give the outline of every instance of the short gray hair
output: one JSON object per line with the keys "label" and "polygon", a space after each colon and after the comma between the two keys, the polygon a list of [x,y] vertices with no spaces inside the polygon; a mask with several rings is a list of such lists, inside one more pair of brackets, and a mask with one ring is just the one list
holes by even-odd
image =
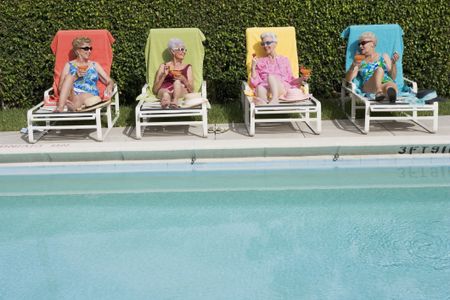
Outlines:
{"label": "short gray hair", "polygon": [[260,35],[260,39],[263,40],[263,39],[269,37],[270,39],[271,37],[273,41],[277,42],[277,37],[275,33],[271,32],[265,32]]}
{"label": "short gray hair", "polygon": [[176,38],[171,38],[168,42],[168,49],[170,49],[171,50],[180,46],[185,46],[184,42],[180,39]]}
{"label": "short gray hair", "polygon": [[367,31],[369,32],[364,32],[359,36],[358,40],[360,41],[366,39],[371,39],[374,43],[375,46],[377,44],[377,40],[376,36],[373,32]]}

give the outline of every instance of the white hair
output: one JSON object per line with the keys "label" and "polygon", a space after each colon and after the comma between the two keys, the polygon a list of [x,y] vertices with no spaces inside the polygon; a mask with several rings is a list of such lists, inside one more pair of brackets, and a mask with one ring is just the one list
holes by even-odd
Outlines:
{"label": "white hair", "polygon": [[272,39],[273,41],[277,42],[277,37],[275,33],[271,32],[265,32],[260,35],[260,39],[263,40],[263,39],[268,37]]}
{"label": "white hair", "polygon": [[359,37],[359,41],[361,41],[365,39],[369,39],[373,41],[374,45],[378,44],[377,43],[377,39],[374,33],[369,31],[367,32],[363,32]]}
{"label": "white hair", "polygon": [[171,38],[168,42],[168,49],[172,50],[173,49],[181,46],[185,46],[184,42],[180,39],[176,38]]}

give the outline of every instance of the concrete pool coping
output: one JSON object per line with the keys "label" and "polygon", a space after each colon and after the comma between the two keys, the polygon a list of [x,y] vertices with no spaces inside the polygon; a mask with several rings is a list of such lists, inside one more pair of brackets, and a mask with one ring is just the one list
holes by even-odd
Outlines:
{"label": "concrete pool coping", "polygon": [[244,158],[327,156],[334,158],[347,155],[389,155],[404,156],[422,154],[450,155],[450,116],[439,116],[439,131],[434,134],[429,133],[421,127],[411,122],[374,122],[368,135],[363,135],[347,120],[326,120],[322,122],[323,129],[321,135],[314,135],[304,123],[294,123],[257,125],[255,137],[249,137],[243,124],[210,124],[210,132],[207,138],[200,137],[201,128],[197,126],[172,126],[147,128],[141,141],[135,139],[134,128],[115,127],[103,142],[98,142],[93,139],[95,132],[85,130],[71,130],[51,131],[35,144],[27,144],[25,135],[18,132],[0,132],[0,163],[58,162],[83,161],[115,161],[188,159],[193,161],[205,159]]}

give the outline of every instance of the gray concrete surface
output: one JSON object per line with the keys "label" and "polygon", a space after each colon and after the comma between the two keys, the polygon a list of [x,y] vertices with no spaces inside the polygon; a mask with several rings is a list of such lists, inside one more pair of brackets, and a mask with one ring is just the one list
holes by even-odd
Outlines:
{"label": "gray concrete surface", "polygon": [[255,137],[249,137],[244,124],[209,124],[210,132],[207,138],[201,138],[201,128],[196,126],[181,126],[147,127],[141,140],[136,140],[134,128],[114,128],[103,142],[95,141],[95,132],[88,130],[71,130],[51,131],[46,134],[35,144],[28,144],[26,135],[16,132],[0,132],[0,162],[71,161],[119,160],[203,158],[264,157],[295,156],[389,154],[401,155],[427,153],[446,154],[450,153],[450,116],[439,116],[439,131],[434,134],[428,132],[421,127],[411,122],[391,122],[384,121],[374,122],[368,135],[361,134],[348,120],[327,120],[322,123],[322,134],[314,135],[304,123],[257,124]]}

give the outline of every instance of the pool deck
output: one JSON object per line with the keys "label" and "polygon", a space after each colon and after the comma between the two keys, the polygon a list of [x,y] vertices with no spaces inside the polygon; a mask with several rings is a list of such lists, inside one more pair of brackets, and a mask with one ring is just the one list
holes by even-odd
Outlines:
{"label": "pool deck", "polygon": [[370,133],[366,135],[360,133],[357,128],[347,120],[322,120],[322,134],[316,135],[303,123],[257,124],[255,137],[249,137],[244,124],[209,124],[210,132],[207,138],[201,138],[201,127],[189,126],[147,127],[141,140],[135,139],[134,127],[126,128],[114,127],[103,142],[94,141],[95,132],[87,130],[71,130],[51,131],[35,144],[28,144],[26,135],[16,132],[0,132],[0,163],[56,162],[79,161],[167,160],[172,159],[188,159],[194,161],[198,159],[232,158],[328,156],[334,158],[344,155],[394,155],[398,157],[418,154],[439,155],[450,155],[450,116],[439,116],[439,131],[434,134],[411,122],[380,121],[372,123]]}

